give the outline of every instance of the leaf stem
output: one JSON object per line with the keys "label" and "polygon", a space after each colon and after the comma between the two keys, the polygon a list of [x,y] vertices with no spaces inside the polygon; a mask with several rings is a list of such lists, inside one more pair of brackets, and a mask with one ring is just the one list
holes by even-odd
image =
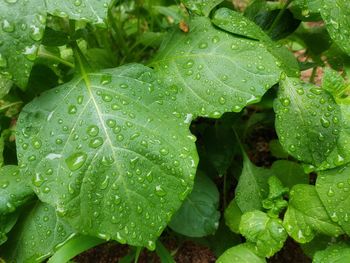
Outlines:
{"label": "leaf stem", "polygon": [[280,21],[286,10],[290,4],[293,0],[287,0],[287,1],[279,12],[277,16],[274,20],[272,24],[267,33],[268,33],[269,36],[273,30]]}
{"label": "leaf stem", "polygon": [[74,64],[59,57],[52,53],[48,51],[44,48],[40,47],[39,52],[38,50],[38,55],[39,57],[47,59],[58,62],[67,66],[71,68],[74,68],[75,66]]}

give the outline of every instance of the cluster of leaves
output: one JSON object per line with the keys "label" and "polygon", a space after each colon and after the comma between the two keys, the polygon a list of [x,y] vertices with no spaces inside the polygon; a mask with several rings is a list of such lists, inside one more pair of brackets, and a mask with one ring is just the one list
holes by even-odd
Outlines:
{"label": "cluster of leaves", "polygon": [[[157,251],[164,262],[173,261],[158,239],[167,226],[174,232],[210,246],[218,257],[218,262],[264,262],[280,250],[289,236],[302,245],[304,252],[316,262],[336,262],[340,257],[349,258],[350,248],[346,236],[350,234],[349,210],[350,180],[350,83],[350,3],[346,0],[301,0],[275,1],[253,0],[240,12],[230,1],[185,0],[181,3],[163,0],[126,1],[88,0],[51,1],[3,0],[0,4],[0,151],[0,257],[7,262],[41,262],[50,257],[49,262],[62,262],[95,245],[109,240]],[[251,161],[254,136],[260,128],[268,132],[267,142],[270,154],[268,168],[258,166]],[[315,76],[319,68],[324,70],[322,85],[316,85]],[[300,77],[306,70],[313,70],[309,80]],[[141,249],[131,250],[136,258]],[[304,54],[299,60],[295,54]]]}

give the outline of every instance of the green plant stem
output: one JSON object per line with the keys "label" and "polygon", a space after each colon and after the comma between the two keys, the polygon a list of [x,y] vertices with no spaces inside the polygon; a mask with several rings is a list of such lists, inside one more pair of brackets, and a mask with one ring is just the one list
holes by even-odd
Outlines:
{"label": "green plant stem", "polygon": [[98,245],[107,242],[104,240],[102,240],[95,237],[78,235],[74,237],[70,240],[57,251],[48,261],[48,263],[63,263],[67,262],[74,257],[87,250]]}
{"label": "green plant stem", "polygon": [[16,101],[18,102],[14,102],[0,107],[0,111],[2,111],[17,105],[19,105],[23,103],[22,101]]}
{"label": "green plant stem", "polygon": [[135,255],[134,263],[137,263],[139,259],[140,253],[142,252],[143,248],[141,247],[137,247]]}
{"label": "green plant stem", "polygon": [[317,67],[314,67],[312,70],[312,72],[309,80],[311,83],[315,83],[314,82],[316,75],[317,71]]}
{"label": "green plant stem", "polygon": [[279,12],[277,16],[274,20],[273,23],[269,29],[267,33],[268,33],[269,36],[270,34],[276,26],[280,21],[280,20],[284,14],[286,10],[290,4],[293,0],[287,0],[287,1],[284,5],[283,7]]}

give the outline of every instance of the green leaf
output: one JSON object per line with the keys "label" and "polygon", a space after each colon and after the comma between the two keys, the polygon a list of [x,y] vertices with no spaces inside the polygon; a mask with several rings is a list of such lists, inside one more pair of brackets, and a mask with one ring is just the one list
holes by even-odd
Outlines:
{"label": "green leaf", "polygon": [[244,154],[242,175],[241,173],[238,184],[235,191],[235,199],[238,206],[243,213],[245,212],[262,209],[262,201],[267,197],[268,193],[268,178],[272,175],[270,170],[258,167],[251,163],[248,157]]}
{"label": "green leaf", "polygon": [[104,21],[107,15],[108,7],[110,0],[86,0],[64,1],[54,1],[46,0],[46,4],[47,12],[55,16],[64,17],[64,18],[69,17],[70,19],[87,21],[96,24],[104,24]]}
{"label": "green leaf", "polygon": [[315,187],[311,185],[305,185],[301,184],[299,185],[295,185],[290,192],[289,206],[285,214],[283,224],[289,235],[295,240],[300,243],[306,243],[311,241],[318,233],[335,237],[343,233],[342,229],[337,224],[332,221],[325,208],[325,207],[317,193]]}
{"label": "green leaf", "polygon": [[243,213],[242,212],[238,206],[236,201],[237,200],[233,199],[225,210],[224,214],[225,220],[226,225],[230,228],[231,231],[238,234],[239,232],[239,226],[241,219]]}
{"label": "green leaf", "polygon": [[300,82],[299,79],[291,78],[286,77],[281,83],[277,98],[274,104],[274,109],[276,113],[276,120],[275,124],[277,133],[280,141],[285,150],[291,155],[299,160],[313,165],[320,169],[327,169],[342,164],[337,156],[338,152],[337,143],[339,135],[339,131],[342,130],[340,109],[330,94],[317,86]]}
{"label": "green leaf", "polygon": [[305,174],[303,167],[299,164],[295,162],[284,160],[278,160],[273,163],[271,169],[274,175],[281,181],[283,185],[288,187],[291,188],[295,185],[298,184],[308,184],[309,180],[309,178],[307,174]]}
{"label": "green leaf", "polygon": [[305,254],[306,255],[311,258],[313,258],[316,252],[321,251],[319,250],[324,250],[328,247],[327,246],[337,241],[333,238],[335,237],[331,237],[323,235],[317,235],[313,240],[309,242],[304,244],[300,244],[300,246]]}
{"label": "green leaf", "polygon": [[338,45],[343,51],[350,55],[350,42],[348,41],[350,37],[350,2],[347,0],[327,0],[329,1],[324,1],[320,11],[323,19],[326,25],[328,31],[331,37]]}
{"label": "green leaf", "polygon": [[4,215],[0,215],[0,246],[7,241],[7,234],[9,233],[16,223],[18,218],[18,213],[17,212],[13,213]]}
{"label": "green leaf", "polygon": [[209,16],[210,13],[213,8],[225,0],[182,0],[182,1],[186,7],[195,13],[199,15]]}
{"label": "green leaf", "polygon": [[313,263],[346,263],[350,261],[350,247],[349,243],[345,242],[339,242],[341,243],[334,244],[330,246],[326,249],[321,251],[316,252],[314,257],[313,259]]}
{"label": "green leaf", "polygon": [[288,206],[288,202],[284,199],[284,194],[285,196],[288,192],[288,188],[283,186],[283,185],[279,179],[275,176],[271,176],[268,180],[269,188],[269,193],[267,198],[262,201],[263,207],[268,210],[268,214],[270,217],[277,218],[279,217],[280,212]]}
{"label": "green leaf", "polygon": [[169,224],[169,227],[176,232],[189,237],[203,237],[214,233],[218,227],[219,223],[220,213],[217,209],[219,204],[219,193],[216,186],[205,174],[198,172],[194,184],[193,190],[184,202],[179,210],[175,214]]}
{"label": "green leaf", "polygon": [[26,183],[20,175],[18,167],[11,165],[0,168],[0,215],[8,214],[13,212],[19,207],[26,203],[32,198],[34,194],[32,190]]}
{"label": "green leaf", "polygon": [[270,148],[271,155],[277,158],[288,158],[289,155],[284,150],[279,141],[280,140],[274,139],[269,142],[269,150]]}
{"label": "green leaf", "polygon": [[305,21],[318,21],[322,19],[320,13],[320,12],[322,8],[322,0],[293,0],[292,3],[291,10],[296,18]]}
{"label": "green leaf", "polygon": [[35,60],[42,36],[45,28],[46,18],[45,1],[38,0],[36,1],[1,1],[0,4],[0,56],[0,75],[4,75],[1,78],[5,77],[24,89],[27,83],[33,62]]}
{"label": "green leaf", "polygon": [[250,211],[252,212],[247,212],[242,215],[241,222],[239,228],[241,234],[246,238],[248,242],[251,242],[255,244],[256,253],[263,257],[270,257],[273,255],[283,247],[284,243],[288,236],[282,224],[282,220],[277,218],[270,218],[266,213],[259,211]]}
{"label": "green leaf", "polygon": [[350,205],[349,193],[350,171],[350,163],[348,165],[330,170],[320,172],[316,182],[316,189],[318,194],[333,222],[338,223],[349,236],[350,232],[350,225],[349,221],[350,213],[349,205]]}
{"label": "green leaf", "polygon": [[245,244],[241,244],[241,245],[236,246],[229,249],[222,255],[218,258],[217,263],[263,263],[267,261],[262,257],[257,256],[253,251],[255,251],[249,245]]}
{"label": "green leaf", "polygon": [[350,99],[348,95],[350,89],[350,85],[347,85],[344,79],[338,72],[334,70],[329,68],[325,68],[322,86],[324,89],[331,93],[338,104],[345,104],[349,105],[350,101]]}
{"label": "green leaf", "polygon": [[[11,88],[13,84],[13,82],[2,75],[0,73],[0,99],[1,99],[5,96],[7,95]],[[1,71],[1,66],[0,69]]]}
{"label": "green leaf", "polygon": [[215,12],[212,22],[217,26],[222,29],[233,34],[254,39],[262,41],[260,42],[269,53],[275,57],[276,61],[276,65],[281,69],[289,76],[299,76],[299,67],[297,61],[292,53],[286,48],[272,41],[268,35],[257,25],[252,21],[243,16],[241,13],[225,8],[221,8]]}
{"label": "green leaf", "polygon": [[280,71],[273,56],[257,41],[240,38],[216,29],[207,18],[198,17],[191,20],[189,33],[174,31],[163,44],[157,56],[151,64],[158,72],[160,77],[166,79],[168,93],[176,95],[176,102],[173,112],[174,116],[182,116],[186,122],[190,122],[192,117],[201,116],[218,118],[225,112],[231,111],[238,112],[247,105],[258,102],[266,91],[279,80]]}
{"label": "green leaf", "polygon": [[75,235],[71,227],[66,223],[56,216],[58,215],[51,206],[42,203],[38,201],[30,210],[21,215],[20,221],[16,225],[14,229],[9,235],[9,239],[0,250],[0,254],[9,262],[40,262],[52,255],[55,250]]}
{"label": "green leaf", "polygon": [[[151,69],[137,64],[132,64],[122,67],[88,74],[82,69],[83,75],[55,89],[46,92],[25,107],[20,115],[17,130],[17,150],[22,173],[31,180],[32,186],[41,200],[54,206],[61,216],[83,234],[93,235],[103,239],[114,239],[120,242],[138,246],[146,246],[151,249],[155,249],[155,240],[161,233],[173,214],[180,206],[192,188],[197,160],[194,138],[188,130],[188,124],[171,117],[170,113],[174,102],[164,93]],[[23,144],[27,144],[28,148],[23,148]]]}

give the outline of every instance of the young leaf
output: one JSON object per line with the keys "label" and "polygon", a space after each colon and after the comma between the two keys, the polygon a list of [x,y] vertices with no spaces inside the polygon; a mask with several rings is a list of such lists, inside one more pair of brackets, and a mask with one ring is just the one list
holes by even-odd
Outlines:
{"label": "young leaf", "polygon": [[94,23],[95,24],[104,24],[104,21],[107,15],[108,5],[109,7],[110,0],[86,0],[64,1],[56,1],[46,0],[46,4],[47,12],[53,15],[63,17],[68,17],[75,20],[82,20]]}
{"label": "young leaf", "polygon": [[45,4],[43,0],[38,0],[34,1],[0,1],[0,56],[0,75],[4,75],[1,78],[5,77],[11,80],[20,87],[24,89],[27,83],[31,68],[36,57],[38,48],[45,28],[46,18]]}
{"label": "young leaf", "polygon": [[277,218],[279,217],[280,212],[288,206],[288,202],[284,199],[284,195],[288,193],[288,188],[283,186],[283,185],[279,179],[275,176],[271,176],[268,180],[269,188],[269,193],[267,198],[262,201],[263,207],[268,210],[268,214],[270,217]]}
{"label": "young leaf", "polygon": [[350,55],[350,42],[348,41],[350,37],[350,2],[347,0],[326,0],[328,1],[323,1],[323,5],[320,9],[322,17],[326,24],[327,29],[332,39],[337,43],[339,47],[349,55]]}
{"label": "young leaf", "polygon": [[342,118],[339,106],[335,102],[332,96],[327,92],[311,84],[306,84],[302,83],[297,79],[287,77],[281,81],[281,86],[278,93],[278,97],[275,101],[274,105],[274,109],[276,113],[276,121],[275,123],[278,136],[282,145],[287,152],[299,160],[313,165],[320,169],[324,169],[334,167],[341,164],[339,159],[342,158],[338,153],[337,144],[340,129],[342,131],[341,120]]}
{"label": "young leaf", "polygon": [[339,243],[333,244],[324,250],[316,252],[313,259],[313,263],[334,263],[349,262],[350,260],[350,247],[349,243],[345,242],[341,242]]}
{"label": "young leaf", "polygon": [[229,249],[225,251],[223,255],[220,256],[216,262],[219,263],[249,263],[266,263],[266,262],[265,258],[257,256],[254,252],[254,248],[250,245],[252,244],[242,244],[237,246],[236,246]]}
{"label": "young leaf", "polygon": [[251,242],[255,244],[256,253],[261,256],[266,257],[270,257],[273,255],[283,247],[284,243],[288,236],[282,224],[282,220],[277,218],[270,218],[266,213],[259,211],[250,211],[252,212],[247,212],[242,215],[241,222],[239,228],[241,234],[246,238],[248,242]]}
{"label": "young leaf", "polygon": [[[41,200],[54,206],[61,216],[83,234],[88,234],[104,239],[113,239],[136,246],[146,246],[153,250],[155,246],[155,239],[159,236],[174,212],[178,209],[192,188],[197,160],[194,138],[188,130],[188,125],[171,117],[172,101],[162,90],[151,69],[137,64],[131,64],[119,68],[106,70],[94,73],[87,73],[82,69],[83,75],[53,90],[46,92],[25,107],[19,116],[17,135],[17,151],[23,175],[31,179],[32,186]],[[23,149],[23,144],[29,145]]]}
{"label": "young leaf", "polygon": [[238,234],[239,232],[239,226],[241,219],[243,213],[242,212],[238,206],[236,201],[237,200],[233,199],[225,210],[224,214],[225,220],[226,225],[230,228],[231,231]]}
{"label": "young leaf", "polygon": [[350,174],[350,163],[348,165],[330,170],[320,172],[316,182],[316,189],[318,194],[333,222],[339,224],[346,233],[350,235],[350,222],[349,224],[350,210],[349,190]]}
{"label": "young leaf", "polygon": [[311,185],[295,185],[290,192],[289,206],[285,214],[283,224],[289,235],[295,240],[300,243],[306,243],[311,241],[315,236],[318,233],[335,237],[343,233],[343,231],[337,224],[332,221],[325,208],[325,207],[317,193],[315,187]]}
{"label": "young leaf", "polygon": [[34,194],[32,190],[26,183],[20,175],[18,167],[11,165],[0,168],[0,215],[8,214],[13,212],[20,206],[24,204],[34,196]]}
{"label": "young leaf", "polygon": [[251,163],[248,157],[244,153],[244,160],[242,173],[240,176],[238,184],[235,191],[236,198],[235,199],[238,206],[243,213],[245,212],[262,209],[262,201],[267,197],[268,193],[268,178],[272,175],[270,170],[258,167]]}
{"label": "young leaf", "polygon": [[195,13],[199,15],[209,16],[210,13],[213,8],[225,0],[182,0],[182,1],[186,7]]}
{"label": "young leaf", "polygon": [[71,227],[57,217],[57,214],[51,206],[42,203],[38,201],[27,213],[21,215],[21,219],[16,225],[13,231],[10,232],[9,239],[0,249],[0,254],[9,262],[40,262],[52,255],[55,250],[66,242],[75,235]]}
{"label": "young leaf", "polygon": [[184,202],[179,210],[175,214],[169,224],[169,227],[178,233],[191,237],[201,237],[213,234],[216,230],[219,224],[220,213],[217,211],[219,203],[219,193],[215,184],[204,174],[197,172],[193,190]]}
{"label": "young leaf", "polygon": [[276,64],[276,60],[265,48],[261,43],[231,35],[215,28],[207,18],[198,17],[191,20],[189,33],[174,31],[163,44],[159,53],[151,64],[157,70],[160,77],[165,79],[168,84],[168,93],[176,95],[177,102],[173,111],[175,115],[186,116],[185,121],[189,122],[191,117],[202,116],[218,118],[225,112],[231,111],[238,112],[247,105],[258,102],[266,91],[278,81],[281,72]]}

